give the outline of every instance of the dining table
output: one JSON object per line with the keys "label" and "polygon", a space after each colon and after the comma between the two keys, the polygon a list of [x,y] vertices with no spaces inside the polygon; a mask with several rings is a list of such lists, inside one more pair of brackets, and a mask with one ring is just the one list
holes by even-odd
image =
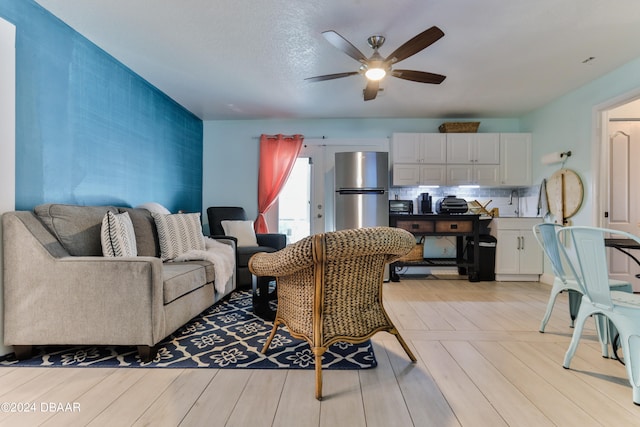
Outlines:
{"label": "dining table", "polygon": [[[629,251],[634,250],[640,250],[640,243],[633,239],[629,238],[605,238],[605,246],[608,247],[614,248],[628,256],[638,265],[640,266],[640,260]],[[640,279],[640,274],[636,274],[635,277]]]}

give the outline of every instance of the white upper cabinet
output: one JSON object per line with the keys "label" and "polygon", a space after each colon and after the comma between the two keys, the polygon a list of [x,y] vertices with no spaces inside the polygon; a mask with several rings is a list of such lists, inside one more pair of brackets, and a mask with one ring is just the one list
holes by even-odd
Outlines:
{"label": "white upper cabinet", "polygon": [[447,134],[447,164],[500,164],[500,134],[496,133],[472,133],[474,134],[461,133],[457,134],[456,133]]}
{"label": "white upper cabinet", "polygon": [[466,185],[470,184],[490,187],[507,186],[531,186],[532,178],[531,149],[531,134],[527,133],[394,133],[392,137],[392,162],[393,166],[392,185],[403,186],[426,185]]}
{"label": "white upper cabinet", "polygon": [[414,163],[437,164],[444,164],[447,160],[446,154],[447,150],[447,143],[446,134],[420,133],[394,133],[392,136],[392,163]]}
{"label": "white upper cabinet", "polygon": [[392,185],[399,186],[432,185],[446,185],[446,165],[428,164],[402,163],[393,163]]}
{"label": "white upper cabinet", "polygon": [[446,181],[447,185],[471,185],[494,186],[498,186],[500,181],[500,165],[489,165],[479,164],[475,165],[463,164],[448,164],[446,167]]}
{"label": "white upper cabinet", "polygon": [[504,133],[500,135],[501,159],[500,185],[511,186],[527,186],[532,184],[531,134],[528,133]]}

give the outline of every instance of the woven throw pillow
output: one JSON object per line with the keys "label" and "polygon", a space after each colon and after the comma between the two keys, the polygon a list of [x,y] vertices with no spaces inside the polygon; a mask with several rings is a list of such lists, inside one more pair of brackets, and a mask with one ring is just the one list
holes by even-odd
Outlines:
{"label": "woven throw pillow", "polygon": [[231,236],[237,238],[237,246],[242,247],[258,246],[256,237],[252,221],[228,220],[220,221],[226,236]]}
{"label": "woven throw pillow", "polygon": [[160,246],[161,258],[164,261],[171,260],[191,250],[205,250],[205,244],[200,221],[200,213],[180,214],[172,214],[164,215],[151,212],[158,232],[158,237]]}
{"label": "woven throw pillow", "polygon": [[135,234],[132,222],[128,213],[116,214],[108,210],[103,219],[101,229],[101,242],[103,255],[106,257],[133,257],[137,256],[137,251]]}

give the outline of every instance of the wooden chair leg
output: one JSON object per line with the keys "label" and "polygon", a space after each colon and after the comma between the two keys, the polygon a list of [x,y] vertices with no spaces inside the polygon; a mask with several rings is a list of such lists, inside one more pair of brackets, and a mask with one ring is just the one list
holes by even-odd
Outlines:
{"label": "wooden chair leg", "polygon": [[320,347],[312,348],[315,355],[315,369],[316,385],[315,396],[317,400],[322,400],[322,356],[326,349]]}
{"label": "wooden chair leg", "polygon": [[397,329],[393,328],[390,332],[391,334],[395,335],[400,344],[412,362],[416,362],[417,360],[416,358],[404,340],[400,334],[397,330]]}
{"label": "wooden chair leg", "polygon": [[267,351],[271,342],[275,335],[277,331],[278,325],[279,327],[280,322],[276,320],[274,323],[274,325],[270,334],[261,351],[262,354],[266,354]]}

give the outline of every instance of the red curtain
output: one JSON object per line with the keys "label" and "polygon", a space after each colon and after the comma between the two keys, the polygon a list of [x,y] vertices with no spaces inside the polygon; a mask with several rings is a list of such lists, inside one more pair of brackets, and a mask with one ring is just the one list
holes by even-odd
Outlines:
{"label": "red curtain", "polygon": [[271,207],[277,198],[282,188],[286,182],[302,147],[303,135],[286,136],[282,135],[266,135],[262,134],[260,138],[260,151],[258,185],[258,215],[254,226],[256,233],[268,233],[269,231],[264,215]]}

